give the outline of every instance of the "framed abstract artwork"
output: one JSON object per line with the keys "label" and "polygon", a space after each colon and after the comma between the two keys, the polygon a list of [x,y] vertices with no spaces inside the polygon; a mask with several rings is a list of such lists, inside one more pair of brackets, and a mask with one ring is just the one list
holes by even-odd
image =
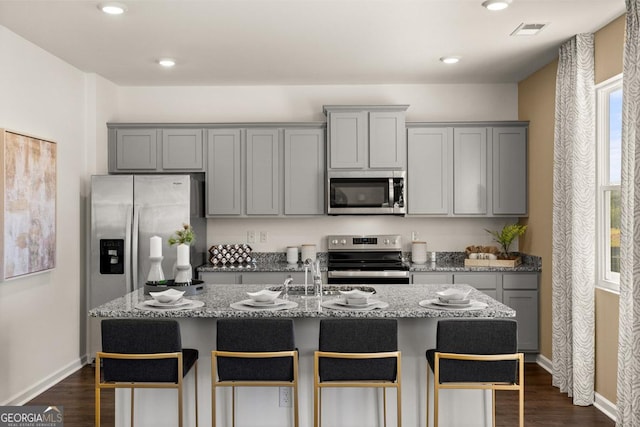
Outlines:
{"label": "framed abstract artwork", "polygon": [[0,128],[0,190],[2,198],[2,208],[0,212],[0,225],[2,240],[0,247],[0,281],[54,269],[56,264],[56,222],[57,160],[56,143]]}

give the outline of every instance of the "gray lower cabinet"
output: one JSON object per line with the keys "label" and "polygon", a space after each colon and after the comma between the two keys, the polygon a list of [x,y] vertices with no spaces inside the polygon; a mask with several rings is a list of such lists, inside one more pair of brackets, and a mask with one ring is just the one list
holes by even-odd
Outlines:
{"label": "gray lower cabinet", "polygon": [[280,169],[280,152],[279,133],[278,129],[247,129],[246,134],[246,163],[247,167],[246,178],[246,215],[276,215],[280,213],[280,187],[279,183]]}
{"label": "gray lower cabinet", "polygon": [[518,323],[518,346],[520,351],[529,352],[539,352],[539,273],[496,273],[488,272],[486,273],[454,273],[453,283],[462,283],[471,285],[486,294],[512,308],[516,311],[516,319]]}
{"label": "gray lower cabinet", "polygon": [[284,210],[284,215],[321,215],[325,213],[325,200],[324,196],[325,180],[325,145],[323,129],[284,129],[284,199],[285,203]]}
{"label": "gray lower cabinet", "polygon": [[206,187],[207,195],[207,215],[238,215],[242,214],[241,191],[241,129],[216,129],[207,131],[207,183]]}
{"label": "gray lower cabinet", "polygon": [[239,284],[239,274],[232,272],[199,272],[199,279],[204,281],[205,284],[213,284],[217,285],[232,284]]}
{"label": "gray lower cabinet", "polygon": [[205,168],[204,156],[203,129],[177,128],[148,128],[136,126],[132,127],[109,127],[109,173],[164,172],[176,173],[181,172],[203,172]]}
{"label": "gray lower cabinet", "polygon": [[448,128],[410,128],[408,132],[407,148],[408,152],[408,165],[407,170],[408,178],[408,193],[407,197],[408,209],[408,214],[430,214],[445,215],[451,212],[450,199],[452,177],[451,173],[452,151],[452,130]]}
{"label": "gray lower cabinet", "polygon": [[412,284],[453,284],[453,273],[428,272],[423,273],[412,273]]}

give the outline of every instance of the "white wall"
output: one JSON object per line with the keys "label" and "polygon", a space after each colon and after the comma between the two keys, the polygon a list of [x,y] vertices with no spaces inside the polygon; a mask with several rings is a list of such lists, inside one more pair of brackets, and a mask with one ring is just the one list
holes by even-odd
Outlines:
{"label": "white wall", "polygon": [[[123,87],[119,89],[117,122],[210,122],[325,121],[321,106],[333,104],[408,104],[407,121],[506,120],[517,120],[517,84],[459,84],[455,85],[367,85],[281,86],[203,87]],[[447,219],[339,216],[315,218],[288,219],[209,219],[207,231],[207,244],[245,242],[247,230],[269,232],[268,242],[251,244],[255,251],[284,251],[286,246],[304,243],[317,243],[319,250],[326,247],[325,236],[329,234],[372,233],[401,233],[408,251],[412,231],[418,231],[421,239],[427,240],[429,250],[444,251],[462,251],[469,244],[490,244],[492,239],[483,229],[500,229],[507,219]]]}
{"label": "white wall", "polygon": [[80,260],[83,235],[79,226],[81,222],[80,190],[84,172],[85,74],[0,26],[0,126],[57,142],[57,252],[56,267],[53,271],[0,283],[0,405],[19,403],[53,379],[58,378],[79,366],[81,351],[81,308],[82,266]]}

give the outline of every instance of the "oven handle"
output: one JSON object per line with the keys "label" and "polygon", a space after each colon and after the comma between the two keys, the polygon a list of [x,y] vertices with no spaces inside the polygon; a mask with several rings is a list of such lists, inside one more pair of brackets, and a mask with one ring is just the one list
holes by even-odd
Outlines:
{"label": "oven handle", "polygon": [[397,277],[401,278],[405,277],[409,277],[410,273],[407,271],[385,270],[387,271],[328,271],[328,278],[347,278],[352,277],[365,278],[369,277],[373,278],[382,277]]}

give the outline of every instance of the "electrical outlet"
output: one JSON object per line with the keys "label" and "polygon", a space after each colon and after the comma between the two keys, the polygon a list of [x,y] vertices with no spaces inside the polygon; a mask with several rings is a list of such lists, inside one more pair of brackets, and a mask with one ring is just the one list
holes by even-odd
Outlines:
{"label": "electrical outlet", "polygon": [[260,242],[262,243],[266,243],[268,240],[268,232],[264,231],[260,232]]}
{"label": "electrical outlet", "polygon": [[279,387],[279,406],[282,407],[292,407],[292,397],[291,388],[289,387]]}
{"label": "electrical outlet", "polygon": [[247,231],[247,243],[255,243],[256,241],[256,232],[254,231]]}
{"label": "electrical outlet", "polygon": [[411,237],[412,241],[417,241],[418,239],[419,233],[416,231],[412,231]]}

